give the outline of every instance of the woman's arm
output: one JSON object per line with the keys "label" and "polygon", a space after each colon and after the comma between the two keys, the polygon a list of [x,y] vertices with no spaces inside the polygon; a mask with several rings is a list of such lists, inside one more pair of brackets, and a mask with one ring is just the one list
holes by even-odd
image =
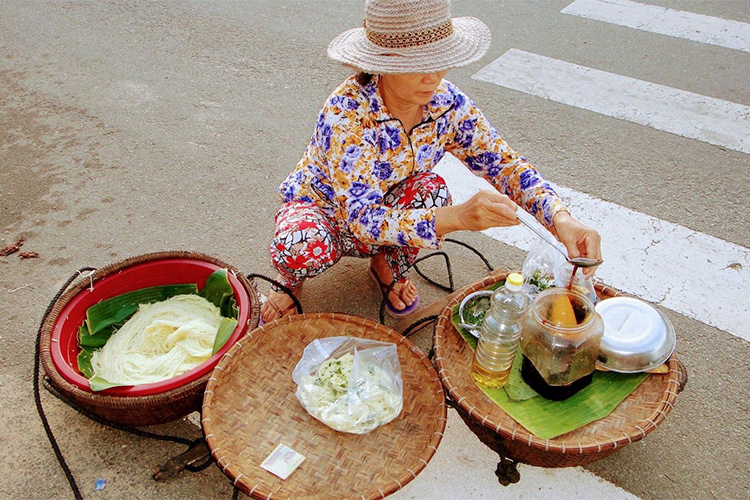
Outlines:
{"label": "woman's arm", "polygon": [[439,236],[458,229],[482,230],[492,227],[518,225],[515,210],[519,207],[532,214],[564,244],[571,258],[580,256],[601,259],[601,239],[598,233],[573,218],[552,187],[526,159],[507,145],[472,101],[456,88],[458,98],[454,123],[456,134],[448,150],[457,157],[476,175],[484,177],[500,192],[491,197],[488,191],[480,192],[465,203],[454,207],[446,213],[442,208],[436,216],[436,230]]}
{"label": "woman's arm", "polygon": [[478,107],[464,94],[458,89],[453,87],[456,97],[456,105],[452,119],[453,138],[446,149],[463,162],[472,173],[489,181],[500,193],[504,194],[533,216],[550,231],[555,232],[552,220],[557,212],[566,208],[551,186],[531,164],[519,153],[511,149],[491,125]]}
{"label": "woman's arm", "polygon": [[493,227],[499,227],[510,226],[519,224],[516,214],[518,206],[506,196],[494,191],[482,190],[462,204],[442,207],[436,209],[435,230],[438,236],[442,236],[451,232],[462,230],[479,231]]}
{"label": "woman's arm", "polygon": [[[441,237],[451,232],[462,230],[479,231],[494,227],[505,227],[519,224],[516,213],[520,208],[506,196],[494,191],[482,190],[462,204],[437,208],[435,216],[435,233]],[[553,219],[553,225],[554,233],[565,246],[570,257],[586,257],[596,259],[602,259],[601,248],[601,239],[598,232],[577,221],[565,210],[558,210]],[[584,274],[589,275],[595,271],[592,267],[583,270]]]}

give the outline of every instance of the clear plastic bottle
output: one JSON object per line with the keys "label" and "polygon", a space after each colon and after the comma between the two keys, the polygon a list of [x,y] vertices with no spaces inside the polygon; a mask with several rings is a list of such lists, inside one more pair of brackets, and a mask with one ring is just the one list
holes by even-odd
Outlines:
{"label": "clear plastic bottle", "polygon": [[517,273],[510,273],[507,278],[505,285],[497,290],[492,296],[490,309],[485,315],[482,325],[472,365],[471,372],[473,379],[480,385],[490,388],[498,388],[503,386],[507,381],[519,343],[523,326],[524,314],[530,303],[530,299],[523,290],[523,277]]}

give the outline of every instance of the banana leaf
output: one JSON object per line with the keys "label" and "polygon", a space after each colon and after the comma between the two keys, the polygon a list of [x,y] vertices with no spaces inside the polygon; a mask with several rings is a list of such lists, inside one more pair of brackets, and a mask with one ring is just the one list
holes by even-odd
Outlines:
{"label": "banana leaf", "polygon": [[94,348],[81,348],[77,357],[77,362],[79,371],[86,377],[90,379],[93,375],[93,370],[91,362],[91,358],[93,354]]}
{"label": "banana leaf", "polygon": [[513,361],[513,365],[507,381],[503,389],[511,400],[516,401],[523,401],[540,395],[524,381],[521,375],[521,369],[523,361],[523,354],[520,345]]}
{"label": "banana leaf", "polygon": [[[649,376],[645,373],[629,374],[595,371],[591,383],[576,394],[567,399],[560,401],[549,400],[539,395],[524,382],[521,376],[522,354],[519,349],[507,382],[503,388],[488,389],[476,384],[486,395],[510,416],[539,438],[544,439],[551,439],[579,428],[593,421],[606,417],[634,390]],[[452,324],[472,349],[476,349],[477,339],[467,331],[459,326],[458,306],[453,307]]]}
{"label": "banana leaf", "polygon": [[92,391],[95,392],[105,390],[113,387],[117,387],[125,385],[125,384],[114,383],[110,382],[98,375],[95,375],[89,379],[89,384]]}
{"label": "banana leaf", "polygon": [[183,294],[194,294],[198,292],[196,284],[176,284],[150,287],[132,291],[108,299],[89,307],[86,313],[89,334],[93,335],[108,327],[122,323],[136,312],[139,304],[151,303],[165,300],[173,296]]}
{"label": "banana leaf", "polygon": [[509,415],[536,436],[542,439],[551,439],[579,428],[589,423],[607,416],[634,390],[647,378],[648,374],[644,373],[634,374],[623,374],[612,372],[595,372],[592,382],[588,386],[566,400],[558,401],[549,400],[541,396],[537,396],[521,401],[512,401],[504,389],[479,388]]}
{"label": "banana leaf", "polygon": [[220,350],[224,346],[231,336],[235,329],[238,323],[236,319],[223,317],[221,321],[218,329],[213,347],[212,355]]}
{"label": "banana leaf", "polygon": [[85,319],[81,327],[79,327],[79,337],[78,335],[79,346],[97,348],[101,347],[105,344],[120,325],[113,325],[105,328],[93,335],[90,335]]}
{"label": "banana leaf", "polygon": [[228,279],[227,269],[219,269],[211,274],[207,279],[205,285],[198,294],[213,304],[220,309],[222,316],[236,319],[238,314],[236,303],[234,296],[234,292]]}

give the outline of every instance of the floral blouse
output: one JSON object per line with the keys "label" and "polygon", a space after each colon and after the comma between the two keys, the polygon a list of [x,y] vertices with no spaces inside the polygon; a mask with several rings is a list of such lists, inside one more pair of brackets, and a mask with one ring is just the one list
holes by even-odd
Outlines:
{"label": "floral blouse", "polygon": [[435,209],[398,209],[383,204],[384,194],[392,187],[413,174],[431,171],[447,152],[461,160],[475,175],[484,177],[500,192],[508,196],[548,228],[552,229],[552,216],[565,207],[548,182],[519,154],[509,148],[474,103],[457,87],[444,79],[437,88],[430,103],[424,107],[422,122],[407,132],[400,121],[388,113],[378,89],[379,76],[375,75],[364,87],[351,77],[335,90],[323,107],[310,143],[295,169],[278,188],[282,202],[310,202],[325,209],[342,227],[366,244],[408,246],[422,248],[439,248],[443,239],[435,234]]}

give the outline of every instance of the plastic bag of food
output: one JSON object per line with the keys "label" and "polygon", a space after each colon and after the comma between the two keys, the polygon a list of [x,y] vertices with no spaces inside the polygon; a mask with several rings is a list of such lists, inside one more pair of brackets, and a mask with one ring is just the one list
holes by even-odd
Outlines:
{"label": "plastic bag of food", "polygon": [[313,340],[304,350],[303,356],[294,369],[292,377],[297,386],[296,396],[304,408],[314,417],[335,430],[356,434],[364,434],[395,419],[401,412],[403,405],[403,386],[400,365],[395,344],[345,336],[339,336]]}
{"label": "plastic bag of food", "polygon": [[[561,253],[541,238],[537,238],[528,253],[522,268],[522,274],[524,278],[526,292],[532,298],[547,288],[556,287],[567,287],[570,281],[573,270],[573,266],[568,262]],[[598,300],[596,295],[592,278],[585,276],[579,267],[573,281],[573,287],[585,295],[595,304]],[[562,251],[568,253],[563,244],[557,242],[556,246]]]}

